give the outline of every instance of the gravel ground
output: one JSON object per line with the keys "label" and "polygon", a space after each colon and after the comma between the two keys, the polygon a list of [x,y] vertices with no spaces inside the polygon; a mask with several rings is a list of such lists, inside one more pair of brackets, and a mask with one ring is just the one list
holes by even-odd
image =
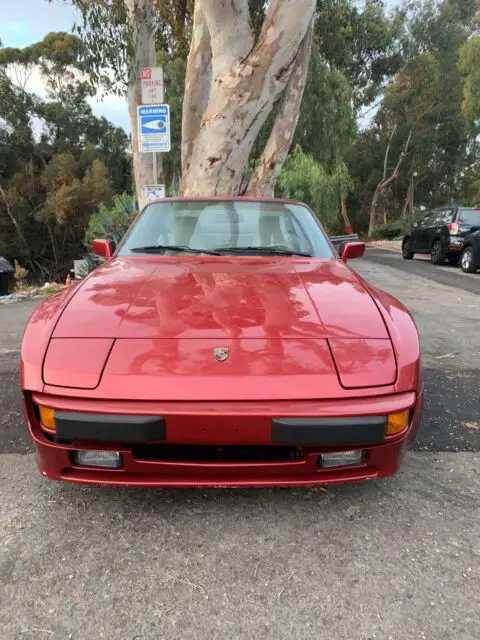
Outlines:
{"label": "gravel ground", "polygon": [[24,638],[96,640],[100,638],[132,639],[261,638],[351,638],[356,640],[428,638],[432,640],[477,639],[480,620],[480,529],[479,524],[480,458],[477,454],[411,453],[401,473],[391,480],[324,490],[195,490],[155,491],[82,488],[43,482],[34,471],[31,456],[7,455],[2,460],[0,507],[1,546],[0,565],[0,636],[2,640]]}

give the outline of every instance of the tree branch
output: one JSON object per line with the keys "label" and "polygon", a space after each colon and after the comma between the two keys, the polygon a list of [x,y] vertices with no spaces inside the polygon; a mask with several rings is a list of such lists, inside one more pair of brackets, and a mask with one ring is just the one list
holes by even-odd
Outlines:
{"label": "tree branch", "polygon": [[274,75],[276,79],[280,80],[284,77],[288,78],[299,47],[304,38],[313,16],[316,4],[315,0],[270,0],[268,9],[263,26],[256,44],[249,56],[248,61],[253,67],[257,66],[269,68]]}
{"label": "tree branch", "polygon": [[394,171],[389,178],[383,181],[379,186],[380,190],[384,190],[390,183],[398,177],[399,171],[404,160],[407,155],[414,129],[414,127],[412,127],[404,147],[400,155],[396,166]]}
{"label": "tree branch", "polygon": [[388,142],[384,158],[384,164],[382,182],[386,179],[388,167],[388,161],[391,144],[393,140],[395,134],[398,127],[397,123],[393,129]]}
{"label": "tree branch", "polygon": [[201,0],[196,0],[193,19],[193,30],[190,50],[187,63],[182,120],[182,169],[184,173],[189,168],[194,142],[199,131],[202,117],[208,104],[211,82],[211,61],[212,55],[209,30],[204,18]]}
{"label": "tree branch", "polygon": [[[231,193],[239,194],[247,162],[253,143],[270,112],[284,90],[291,75],[298,51],[312,19],[316,4],[315,0],[270,0],[267,16],[256,45],[240,59],[233,59],[230,52],[231,65],[220,77],[215,70],[223,67],[223,62],[218,66],[213,58],[214,75],[207,108],[201,119],[201,126],[195,139],[187,171],[184,170],[181,191],[185,195],[215,195]],[[207,5],[213,10],[216,3],[212,0],[204,0],[204,11]],[[232,33],[232,26],[224,26],[228,33]],[[239,50],[235,44],[234,51],[239,55]],[[239,38],[235,29],[234,38]]]}
{"label": "tree branch", "polygon": [[213,76],[214,80],[228,72],[234,62],[246,58],[254,44],[253,34],[250,26],[248,0],[202,0],[203,12],[210,35],[213,65]]}
{"label": "tree branch", "polygon": [[415,126],[415,123],[410,130],[409,135],[400,155],[396,166],[389,178],[386,178],[389,151],[393,137],[397,127],[396,125],[390,137],[385,156],[384,165],[384,172],[382,180],[376,187],[372,201],[370,215],[368,237],[371,238],[375,229],[377,205],[378,201],[380,195],[391,182],[397,178],[400,169],[408,153],[408,151]]}
{"label": "tree branch", "polygon": [[16,219],[11,209],[9,201],[2,187],[0,185],[0,194],[5,204],[5,208],[8,216],[18,236],[25,248],[28,258],[30,266],[34,267],[33,266],[32,258],[29,245],[22,230],[20,225]]}
{"label": "tree branch", "polygon": [[275,184],[291,145],[297,123],[308,71],[313,29],[313,21],[312,21],[299,48],[295,61],[294,67],[282,97],[280,107],[267,143],[260,159],[256,167],[247,189],[247,196],[264,196],[273,192]]}

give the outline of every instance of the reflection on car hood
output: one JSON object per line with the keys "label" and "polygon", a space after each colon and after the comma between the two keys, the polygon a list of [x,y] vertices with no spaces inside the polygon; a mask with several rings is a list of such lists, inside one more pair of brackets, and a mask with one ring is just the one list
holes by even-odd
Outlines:
{"label": "reflection on car hood", "polygon": [[339,260],[299,259],[268,257],[182,257],[151,257],[117,258],[95,271],[78,289],[61,316],[53,334],[56,338],[142,338],[146,339],[185,338],[204,339],[235,338],[389,338],[378,308],[358,277]]}

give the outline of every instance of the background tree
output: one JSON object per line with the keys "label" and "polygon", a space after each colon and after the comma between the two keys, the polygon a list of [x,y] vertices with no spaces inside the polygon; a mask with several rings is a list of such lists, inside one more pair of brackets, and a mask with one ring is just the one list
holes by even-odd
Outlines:
{"label": "background tree", "polygon": [[[50,34],[42,41],[24,49],[0,49],[0,252],[46,275],[65,274],[73,259],[83,252],[82,239],[92,216],[108,229],[123,219],[122,202],[113,196],[132,191],[130,147],[135,153],[136,123],[132,127],[133,139],[103,118],[95,118],[88,103],[92,96],[111,91],[130,98],[130,113],[136,118],[139,66],[155,62],[165,68],[166,100],[172,107],[172,152],[163,156],[163,178],[170,193],[241,193],[270,194],[279,175],[276,194],[304,197],[331,232],[340,232],[351,221],[356,231],[380,234],[387,220],[389,233],[399,232],[412,212],[455,199],[468,204],[478,204],[480,167],[478,147],[478,29],[475,0],[408,0],[392,12],[381,0],[321,0],[308,2],[249,0],[198,2],[194,20],[194,0],[164,0],[160,1],[100,0],[90,3],[73,0],[81,15],[73,34]],[[136,179],[151,182],[151,155],[135,155]],[[29,75],[40,72],[47,88],[46,99],[28,92]],[[236,8],[235,38],[230,37],[232,8]],[[289,28],[296,31],[294,42],[289,37]]]}
{"label": "background tree", "polygon": [[[350,202],[360,230],[369,228],[370,234],[384,221],[400,219],[415,207],[426,208],[454,200],[462,200],[462,174],[471,161],[475,135],[462,114],[462,103],[464,99],[464,81],[459,64],[461,59],[460,52],[474,30],[475,2],[457,2],[450,0],[435,2],[425,0],[419,3],[408,2],[400,9],[406,24],[401,40],[404,63],[384,92],[379,108],[366,130],[356,140],[351,152],[349,163],[356,187]],[[372,208],[372,197],[382,180],[383,168],[388,147],[387,179],[393,175]],[[395,171],[396,165],[404,152],[400,167]],[[404,154],[409,135],[408,149]],[[396,135],[391,139],[393,129]]]}
{"label": "background tree", "polygon": [[[128,138],[124,131],[115,127],[104,118],[95,118],[86,100],[93,92],[89,78],[85,74],[81,40],[73,35],[51,33],[41,42],[23,49],[0,49],[0,185],[2,192],[0,199],[0,253],[12,261],[16,259],[31,271],[37,271],[49,278],[66,275],[73,259],[83,252],[83,239],[90,217],[102,202],[110,203],[113,192],[131,189],[130,161],[127,154]],[[41,73],[47,93],[46,100],[28,92],[28,77],[34,69]]]}
{"label": "background tree", "polygon": [[[257,170],[252,177],[252,188],[272,190],[293,136],[308,66],[311,24],[315,8],[315,0],[273,0],[269,3],[262,29],[258,33],[250,22],[249,4],[247,0],[220,1],[205,0],[196,3],[196,16],[193,21],[191,49],[187,69],[183,107],[182,192],[209,195],[216,193],[238,193],[255,139],[288,85],[288,98],[283,101],[284,109],[291,109],[292,100],[298,104],[282,125],[280,118],[272,130],[266,156],[259,161]],[[145,0],[101,0],[97,3],[84,3],[79,0],[75,3],[82,13],[83,25],[78,28],[83,37],[90,66],[94,69],[97,79],[104,78],[106,69],[118,71],[115,77],[126,80],[131,124],[135,179],[140,206],[150,158],[145,154],[139,154],[136,138],[136,107],[139,102],[138,70],[155,62],[155,34],[164,48],[181,55],[191,22],[191,2],[154,4]],[[251,3],[253,22],[257,21],[264,8],[262,3]],[[267,185],[267,178],[271,172],[272,178]]]}

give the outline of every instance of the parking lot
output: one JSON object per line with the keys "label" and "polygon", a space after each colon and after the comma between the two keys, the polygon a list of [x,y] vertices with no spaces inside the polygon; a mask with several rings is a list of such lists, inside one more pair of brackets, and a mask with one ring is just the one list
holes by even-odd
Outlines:
{"label": "parking lot", "polygon": [[421,334],[426,392],[425,420],[414,450],[408,454],[400,475],[386,481],[322,489],[228,490],[137,490],[81,487],[48,483],[37,474],[20,413],[18,383],[18,349],[24,323],[36,302],[0,305],[0,527],[0,640],[23,638],[151,640],[201,638],[333,638],[355,640],[478,639],[480,626],[480,275],[463,275],[458,269],[434,267],[421,261],[404,262],[399,254],[374,249],[362,260],[352,264],[365,278],[399,298],[413,312]]}

